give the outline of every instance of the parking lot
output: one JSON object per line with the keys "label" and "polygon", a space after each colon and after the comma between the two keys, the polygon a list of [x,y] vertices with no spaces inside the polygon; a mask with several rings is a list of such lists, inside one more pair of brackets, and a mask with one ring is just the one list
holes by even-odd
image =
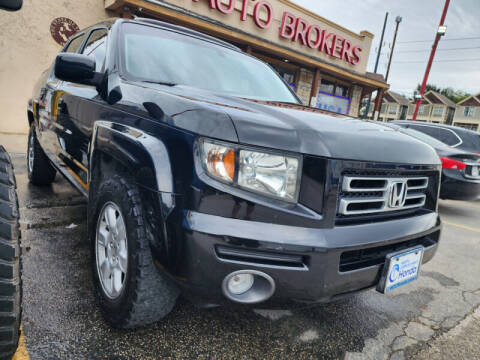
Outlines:
{"label": "parking lot", "polygon": [[[472,202],[440,201],[440,212],[444,221],[444,230],[439,250],[435,258],[423,267],[419,280],[386,296],[371,290],[334,303],[314,306],[299,305],[286,309],[273,309],[240,307],[204,309],[198,309],[181,298],[174,310],[163,322],[139,330],[121,331],[110,328],[103,320],[96,305],[92,290],[89,247],[86,238],[86,201],[58,174],[53,187],[37,188],[28,183],[25,159],[21,156],[14,157],[21,212],[24,294],[23,330],[29,355],[32,359],[60,358],[65,359],[98,358],[131,359],[181,358],[292,359],[314,358],[325,359],[370,359],[429,358],[432,346],[442,339],[441,335],[468,318],[480,304],[480,263],[477,258],[480,251],[480,201]],[[478,333],[472,342],[462,347],[463,351],[472,351],[465,356],[476,352]],[[462,327],[456,327],[461,334]]]}

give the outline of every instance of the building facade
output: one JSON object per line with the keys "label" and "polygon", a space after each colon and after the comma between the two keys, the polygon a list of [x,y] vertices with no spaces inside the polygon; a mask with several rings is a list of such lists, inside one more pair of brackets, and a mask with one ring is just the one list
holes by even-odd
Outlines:
{"label": "building facade", "polygon": [[[358,34],[319,16],[287,0],[67,0],[60,1],[45,0],[36,2],[25,2],[23,9],[17,13],[3,13],[0,22],[0,68],[6,70],[0,73],[0,81],[3,89],[8,89],[7,96],[0,97],[0,106],[4,111],[0,123],[0,132],[24,133],[28,131],[26,117],[26,104],[34,84],[43,70],[49,67],[62,47],[58,42],[60,36],[71,35],[72,24],[83,28],[110,17],[149,17],[188,27],[209,34],[238,46],[244,51],[271,64],[296,92],[304,104],[353,116],[358,116],[361,99],[374,91],[388,89],[388,85],[377,76],[366,71],[373,38],[371,33],[363,31]],[[50,28],[59,23],[57,34],[53,34]]]}
{"label": "building facade", "polygon": [[464,100],[458,103],[456,108],[455,115],[453,121],[454,125],[480,132],[480,93],[475,95],[471,96]]}
{"label": "building facade", "polygon": [[0,15],[0,106],[2,110],[0,120],[0,132],[13,133],[28,133],[28,124],[26,112],[26,104],[31,95],[35,83],[43,71],[50,66],[63,46],[56,42],[51,34],[51,26],[55,19],[63,17],[72,19],[79,27],[83,28],[112,16],[105,9],[103,0],[45,0],[41,1],[25,1],[21,10],[13,13],[2,11]]}
{"label": "building facade", "polygon": [[[396,93],[392,91],[388,91],[383,94],[381,109],[377,121],[388,122],[396,120],[404,120],[407,118],[407,114],[410,103],[409,99],[400,94]],[[369,118],[372,118],[373,110],[373,106],[371,106],[369,110]]]}
{"label": "building facade", "polygon": [[[417,121],[446,124],[450,125],[452,124],[456,106],[455,103],[443,95],[437,92],[431,90],[424,94],[424,96],[417,115]],[[407,120],[412,120],[415,107],[415,102],[411,102],[408,109]]]}

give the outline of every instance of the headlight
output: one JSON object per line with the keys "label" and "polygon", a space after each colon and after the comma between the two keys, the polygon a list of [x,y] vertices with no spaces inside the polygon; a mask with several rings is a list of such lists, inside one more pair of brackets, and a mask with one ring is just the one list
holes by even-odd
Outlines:
{"label": "headlight", "polygon": [[202,162],[209,175],[219,180],[229,183],[233,182],[235,174],[235,149],[216,144],[203,141],[202,144]]}
{"label": "headlight", "polygon": [[200,140],[202,163],[204,168],[211,177],[234,186],[275,198],[290,202],[296,202],[298,197],[300,178],[300,168],[301,162],[300,157],[288,156],[276,153],[264,152],[251,150],[240,146],[219,143],[204,139]]}

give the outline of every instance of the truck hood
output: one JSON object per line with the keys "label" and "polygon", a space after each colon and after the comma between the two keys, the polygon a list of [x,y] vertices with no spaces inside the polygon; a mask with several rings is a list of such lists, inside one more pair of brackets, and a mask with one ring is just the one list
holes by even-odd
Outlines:
{"label": "truck hood", "polygon": [[[155,89],[158,96],[147,96],[151,99],[155,98],[156,102],[164,114],[169,115],[171,124],[208,136],[229,141],[233,140],[230,126],[226,123],[230,118],[239,143],[337,159],[408,164],[441,164],[434,149],[420,141],[384,126],[300,105],[265,101],[252,100],[218,94],[185,86],[170,87],[161,85],[149,84],[149,88]],[[211,120],[203,121],[203,126],[198,120],[212,117],[216,119],[214,124]],[[176,104],[170,110],[168,104]],[[202,128],[209,129],[206,133]]]}

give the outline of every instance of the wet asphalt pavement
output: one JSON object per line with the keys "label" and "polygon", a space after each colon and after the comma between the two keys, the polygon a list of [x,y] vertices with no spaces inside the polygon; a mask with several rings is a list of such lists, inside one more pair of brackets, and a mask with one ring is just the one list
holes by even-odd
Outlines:
{"label": "wet asphalt pavement", "polygon": [[137,330],[121,331],[110,328],[103,320],[95,302],[91,281],[90,253],[86,235],[86,203],[82,196],[59,175],[51,187],[38,188],[29,184],[26,173],[26,160],[16,155],[14,160],[21,211],[24,291],[24,305],[23,327],[30,359],[156,359],[160,358],[269,359],[399,359],[413,357],[435,337],[453,327],[480,305],[480,263],[477,258],[480,251],[480,201],[466,202],[442,201],[439,208],[445,222],[440,248],[435,258],[423,267],[420,279],[385,296],[371,290],[331,304],[310,306],[300,305],[283,310],[239,307],[206,309],[198,309],[183,299],[179,300],[173,312],[160,323]]}

